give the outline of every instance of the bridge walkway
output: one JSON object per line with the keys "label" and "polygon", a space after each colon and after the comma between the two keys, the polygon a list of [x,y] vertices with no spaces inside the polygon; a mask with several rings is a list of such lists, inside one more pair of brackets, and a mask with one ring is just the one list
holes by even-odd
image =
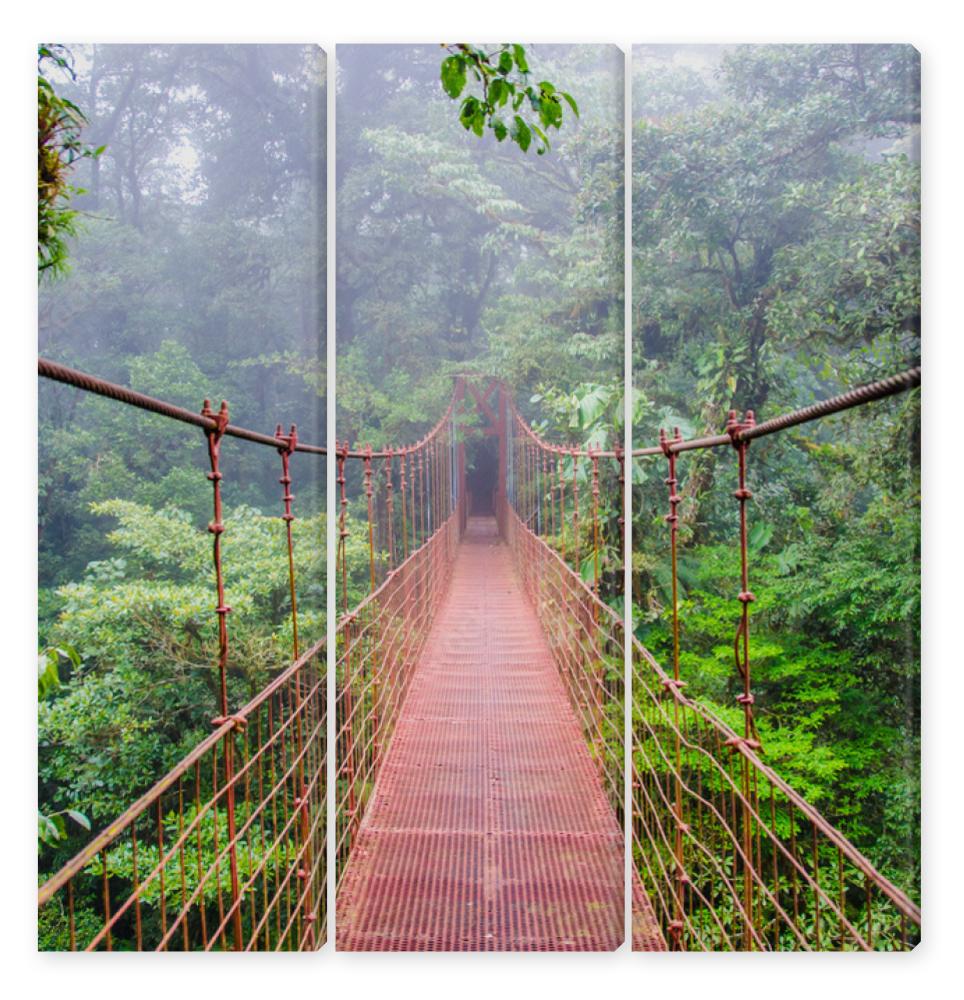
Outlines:
{"label": "bridge walkway", "polygon": [[471,517],[454,565],[449,590],[432,625],[337,895],[337,947],[342,950],[535,950],[614,950],[623,940],[624,838],[604,790],[537,617],[517,580],[509,549],[501,542],[494,518]]}

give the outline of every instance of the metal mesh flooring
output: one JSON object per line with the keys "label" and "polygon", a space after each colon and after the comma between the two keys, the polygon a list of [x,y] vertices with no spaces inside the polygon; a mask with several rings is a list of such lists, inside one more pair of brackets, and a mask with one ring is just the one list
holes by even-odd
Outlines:
{"label": "metal mesh flooring", "polygon": [[336,942],[339,950],[476,950],[575,951],[615,949],[623,940],[624,839],[591,759],[535,613],[521,589],[493,518],[471,518],[453,569],[450,587],[427,639],[423,658],[415,673],[338,894]]}

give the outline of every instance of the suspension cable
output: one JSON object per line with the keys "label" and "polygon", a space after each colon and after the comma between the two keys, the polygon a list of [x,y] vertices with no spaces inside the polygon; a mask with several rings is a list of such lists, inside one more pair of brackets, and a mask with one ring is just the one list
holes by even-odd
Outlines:
{"label": "suspension cable", "polygon": [[[56,362],[42,358],[38,360],[38,372],[40,376],[72,386],[150,412],[199,427],[206,431],[214,431],[218,429],[217,421],[173,404]],[[223,434],[276,448],[279,442],[276,436],[255,431],[229,423],[223,427]],[[295,446],[295,451],[326,455],[325,447],[298,441]]]}
{"label": "suspension cable", "polygon": [[[670,447],[673,452],[678,452],[731,445],[736,440],[748,441],[890,396],[918,387],[921,383],[921,367],[914,367],[903,372],[875,382],[853,388],[841,394],[828,399],[781,415],[762,422],[753,427],[740,429],[734,439],[729,433],[671,442]],[[632,450],[633,457],[664,454],[662,445]]]}

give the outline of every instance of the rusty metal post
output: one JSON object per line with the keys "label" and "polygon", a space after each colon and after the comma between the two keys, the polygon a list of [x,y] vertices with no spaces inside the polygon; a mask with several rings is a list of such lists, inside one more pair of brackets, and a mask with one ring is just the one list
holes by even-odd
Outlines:
{"label": "rusty metal post", "polygon": [[[298,721],[295,731],[297,736],[296,749],[298,761],[297,775],[298,791],[293,804],[299,815],[300,854],[301,858],[297,874],[298,879],[305,883],[302,906],[303,918],[308,927],[304,941],[310,950],[314,948],[312,887],[309,873],[311,869],[311,846],[310,821],[304,758],[305,737],[304,733],[306,712],[304,695],[302,690],[303,678],[299,675],[294,682],[295,706],[294,711]],[[300,654],[299,646],[296,583],[292,530],[294,518],[292,510],[293,495],[291,491],[292,478],[290,468],[290,460],[298,441],[296,424],[292,424],[288,435],[284,435],[279,423],[275,435],[279,442],[278,450],[282,461],[282,475],[279,481],[284,489],[283,502],[286,533],[293,640],[293,656],[296,661]]]}
{"label": "rusty metal post", "polygon": [[[755,599],[748,582],[748,529],[746,503],[753,497],[746,485],[746,455],[749,442],[741,437],[742,433],[755,427],[754,411],[747,411],[742,422],[737,419],[736,411],[730,411],[726,429],[738,456],[738,488],[733,494],[739,504],[741,573],[741,588],[738,598],[741,605],[741,615],[734,642],[734,658],[743,689],[736,699],[743,707],[744,717],[743,745],[756,751],[760,746],[753,716],[754,695],[751,690],[751,675],[749,641],[749,606]],[[753,796],[749,760],[741,753],[742,798],[743,828],[742,832],[743,862],[743,903],[745,911],[744,946],[750,951],[754,944],[751,926],[754,916],[754,896],[753,863],[754,843],[750,802]]]}
{"label": "rusty metal post", "polygon": [[402,562],[406,561],[408,556],[408,514],[407,491],[406,473],[407,469],[407,452],[405,448],[400,451],[400,490],[402,505]]}
{"label": "rusty metal post", "polygon": [[675,814],[674,849],[675,870],[674,913],[669,925],[672,946],[676,950],[682,950],[682,937],[685,925],[683,920],[685,887],[689,880],[684,867],[683,836],[689,829],[683,819],[682,792],[682,770],[679,703],[674,694],[686,684],[680,678],[679,653],[678,546],[678,507],[682,499],[678,492],[677,454],[671,447],[683,439],[677,426],[672,443],[661,428],[658,441],[668,461],[668,475],[664,481],[669,490],[669,513],[664,517],[670,528],[670,551],[673,651],[673,678],[665,682],[672,692],[674,719],[674,757],[675,763],[674,786],[674,810]]}
{"label": "rusty metal post", "polygon": [[556,461],[556,469],[558,480],[559,502],[560,509],[559,520],[560,542],[560,552],[564,563],[566,559],[565,520],[565,482],[563,464],[563,454],[561,450],[557,452]]}
{"label": "rusty metal post", "polygon": [[346,492],[346,464],[349,450],[347,440],[339,451],[336,441],[337,463],[337,482],[339,490],[339,554],[342,589],[342,606],[345,613],[348,609],[347,539],[348,533],[346,521],[348,503]]}
{"label": "rusty metal post", "polygon": [[[600,485],[599,480],[599,457],[598,450],[591,450],[590,455],[592,470],[592,527],[594,568],[593,589],[594,596],[598,599],[600,590],[600,535],[599,512]],[[596,616],[596,608],[594,604],[594,621]]]}
{"label": "rusty metal post", "polygon": [[[213,536],[213,559],[216,577],[218,629],[218,664],[220,688],[220,716],[211,721],[214,726],[219,727],[229,720],[227,680],[229,643],[226,617],[231,610],[226,601],[221,552],[221,537],[224,531],[221,489],[220,446],[229,418],[227,402],[222,400],[219,412],[215,414],[211,409],[209,400],[205,399],[201,415],[216,422],[216,427],[205,430],[211,471],[207,475],[212,484],[213,494],[213,518],[207,529]],[[240,885],[236,842],[237,836],[234,779],[234,743],[232,730],[224,742],[227,824],[229,840],[229,859],[233,914],[232,918],[235,950],[242,949],[242,932],[240,906]]]}
{"label": "rusty metal post", "polygon": [[287,549],[289,576],[289,591],[291,606],[291,615],[293,635],[293,656],[296,660],[299,655],[298,622],[294,558],[293,551],[292,524],[294,517],[292,510],[293,495],[290,488],[292,481],[290,470],[290,459],[297,445],[297,427],[292,423],[289,435],[283,435],[281,425],[278,423],[275,435],[279,442],[278,450],[282,461],[282,475],[279,480],[284,490],[283,498],[284,510],[282,517],[286,527]]}
{"label": "rusty metal post", "polygon": [[467,526],[467,518],[468,514],[466,500],[466,461],[464,435],[458,433],[457,454],[457,477],[459,502],[461,506],[460,515],[460,531],[464,533]]}
{"label": "rusty metal post", "polygon": [[370,593],[374,592],[376,588],[374,529],[373,498],[372,469],[372,449],[368,444],[364,458],[364,487],[367,504],[367,517],[370,579]]}
{"label": "rusty metal post", "polygon": [[[418,498],[418,530],[416,534],[416,542],[412,550],[419,548],[425,541],[426,510],[425,487],[425,478],[424,441],[419,441],[416,445],[415,455],[417,459],[419,487]],[[424,577],[420,574],[416,578],[416,591],[414,598],[416,603],[425,600],[426,592]],[[413,514],[413,532],[415,518]]]}
{"label": "rusty metal post", "polygon": [[388,569],[390,573],[394,568],[394,500],[393,493],[394,489],[392,463],[394,451],[390,446],[385,462],[386,496],[387,539],[388,553]]}
{"label": "rusty metal post", "polygon": [[578,482],[578,449],[571,449],[570,453],[573,464],[572,482],[573,504],[574,559],[576,573],[581,576],[581,548],[579,531],[580,527],[579,493]]}
{"label": "rusty metal post", "polygon": [[507,482],[507,439],[510,410],[510,401],[505,383],[500,383],[498,387],[498,420],[496,427],[498,438],[498,463],[496,509],[500,519],[499,527],[500,533],[504,539],[507,528],[505,513],[507,498],[506,488]]}
{"label": "rusty metal post", "polygon": [[614,446],[615,457],[618,465],[619,501],[619,512],[618,523],[620,534],[620,553],[624,551],[625,535],[625,513],[623,505],[624,490],[625,484],[625,456],[621,445],[617,442]]}

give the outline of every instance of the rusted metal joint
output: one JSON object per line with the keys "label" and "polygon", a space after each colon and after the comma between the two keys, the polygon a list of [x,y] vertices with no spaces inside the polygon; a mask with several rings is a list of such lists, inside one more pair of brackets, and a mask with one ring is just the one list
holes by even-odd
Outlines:
{"label": "rusted metal joint", "polygon": [[[660,427],[659,436],[659,446],[668,459],[675,454],[675,446],[682,442],[683,438],[680,428],[674,426],[672,438],[664,429]],[[663,482],[675,484],[676,480],[667,479]]]}
{"label": "rusted metal joint", "polygon": [[222,399],[219,411],[216,413],[212,411],[209,399],[204,399],[201,415],[210,420],[214,421],[215,427],[206,431],[209,434],[215,435],[218,440],[222,437],[229,422],[228,403]]}
{"label": "rusted metal joint", "polygon": [[600,494],[599,477],[599,448],[588,448],[588,455],[592,464],[592,494],[594,498],[598,498]]}
{"label": "rusted metal joint", "polygon": [[248,720],[242,715],[238,714],[230,714],[226,716],[217,716],[211,720],[211,725],[215,728],[219,728],[229,722],[233,722],[236,728],[240,730],[244,730],[248,724]]}
{"label": "rusted metal joint", "polygon": [[746,749],[753,751],[760,749],[762,745],[759,740],[737,736],[733,736],[724,741],[724,746],[727,746],[734,750]]}
{"label": "rusted metal joint", "polygon": [[747,410],[742,421],[738,419],[736,410],[730,410],[725,428],[726,433],[728,434],[734,447],[749,447],[749,442],[741,438],[742,433],[756,426],[755,415],[753,410]]}
{"label": "rusted metal joint", "polygon": [[275,436],[278,441],[278,450],[280,454],[286,454],[290,456],[296,449],[298,441],[297,429],[295,424],[291,425],[289,434],[285,435],[282,431],[282,425],[279,423],[276,428]]}

